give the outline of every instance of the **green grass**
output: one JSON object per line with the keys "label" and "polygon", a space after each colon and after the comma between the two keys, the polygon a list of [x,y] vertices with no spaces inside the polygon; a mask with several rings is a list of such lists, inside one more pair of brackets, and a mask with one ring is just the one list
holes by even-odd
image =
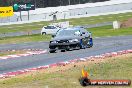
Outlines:
{"label": "green grass", "polygon": [[28,31],[37,30],[41,30],[44,25],[48,25],[49,22],[44,22],[40,24],[39,22],[37,23],[33,23],[19,24],[10,25],[6,26],[8,25],[2,26],[0,26],[0,33],[5,33],[14,32],[18,32],[23,31],[21,32],[25,31],[24,32]]}
{"label": "green grass", "polygon": [[17,50],[13,51],[6,51],[0,52],[0,56],[4,56],[11,55],[22,54],[28,51],[26,50]]}
{"label": "green grass", "polygon": [[132,35],[132,28],[131,27],[129,28],[122,28],[114,30],[112,27],[113,26],[104,26],[102,27],[91,28],[87,30],[92,32],[93,37],[98,37],[109,36],[113,36],[126,35]]}
{"label": "green grass", "polygon": [[[81,74],[81,70],[85,65],[85,69],[90,73],[90,79],[128,79],[132,80],[132,54],[128,54],[130,55],[125,55],[112,58],[105,61],[101,62],[92,61],[92,63],[83,63],[80,65],[72,65],[70,69],[66,70],[63,69],[65,68],[59,68],[62,70],[55,72],[47,73],[38,71],[28,75],[24,76],[16,77],[0,81],[0,88],[47,88],[46,85],[49,88],[85,88],[80,86],[78,79],[80,78]],[[103,86],[105,87],[100,86],[102,87],[95,87],[98,88],[109,88],[107,87]],[[118,86],[114,87],[112,85],[110,88],[115,88]],[[127,88],[125,87],[121,87],[121,86],[117,88]],[[131,88],[132,88],[132,86],[128,87]],[[49,70],[51,70],[50,68]]]}
{"label": "green grass", "polygon": [[[116,20],[120,21],[127,20],[127,19],[132,17],[132,12],[127,12],[129,13],[124,13],[116,14],[112,15],[114,14],[107,15],[103,15],[99,16],[86,17],[73,19],[65,19],[57,21],[58,22],[65,21],[69,21],[70,23],[70,25],[75,25],[73,26],[78,25],[80,25],[93,24],[105,22],[110,22]],[[48,24],[53,22],[49,21],[45,22],[47,21],[42,21],[40,22],[29,23],[23,24],[19,24],[4,26],[0,26],[0,33],[4,33],[15,32],[23,31],[40,30],[44,25],[48,25]],[[119,17],[122,16],[124,17]]]}
{"label": "green grass", "polygon": [[[117,30],[112,29],[112,26],[104,26],[102,27],[91,28],[87,30],[92,32],[92,34],[93,38],[97,37],[112,36],[127,35],[132,35],[132,28],[127,28],[115,29]],[[36,34],[34,35],[29,35],[14,37],[8,37],[0,38],[0,44],[5,44],[20,43],[31,42],[46,41],[50,41],[52,37],[50,36],[52,35],[44,35]]]}
{"label": "green grass", "polygon": [[0,40],[0,44],[6,44],[19,43],[33,42],[44,41],[49,41],[51,39],[51,35],[43,35],[43,36],[39,34],[34,34],[36,35],[29,35],[14,37],[9,37],[1,38]]}
{"label": "green grass", "polygon": [[[1,34],[4,33],[17,32],[25,32],[35,30],[42,30],[40,29],[44,26],[42,25],[36,25],[30,26],[26,25],[22,25],[20,26],[16,26],[2,27],[0,28],[0,32]],[[22,26],[22,27],[21,28],[21,26]]]}

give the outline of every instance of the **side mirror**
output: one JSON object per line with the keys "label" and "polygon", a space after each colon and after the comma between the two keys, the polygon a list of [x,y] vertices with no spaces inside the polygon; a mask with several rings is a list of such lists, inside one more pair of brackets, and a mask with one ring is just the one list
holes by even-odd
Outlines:
{"label": "side mirror", "polygon": [[52,35],[53,39],[56,35],[54,34]]}

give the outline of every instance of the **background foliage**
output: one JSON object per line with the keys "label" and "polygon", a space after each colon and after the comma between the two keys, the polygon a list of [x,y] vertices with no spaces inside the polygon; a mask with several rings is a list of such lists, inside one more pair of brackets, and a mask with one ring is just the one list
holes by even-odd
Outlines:
{"label": "background foliage", "polygon": [[81,4],[89,2],[90,3],[95,2],[99,2],[108,1],[110,0],[0,0],[0,6],[10,6],[14,4],[12,3],[26,2],[24,3],[33,2],[36,4],[36,8],[50,7],[63,6],[68,5]]}

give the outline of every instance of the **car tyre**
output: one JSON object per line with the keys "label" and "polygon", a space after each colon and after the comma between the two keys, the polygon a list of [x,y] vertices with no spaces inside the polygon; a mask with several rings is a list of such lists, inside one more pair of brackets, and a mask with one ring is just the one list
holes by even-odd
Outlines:
{"label": "car tyre", "polygon": [[42,32],[42,35],[46,35],[46,32]]}
{"label": "car tyre", "polygon": [[87,48],[91,48],[93,46],[89,45],[88,44]]}
{"label": "car tyre", "polygon": [[66,51],[70,51],[73,50],[69,47],[71,46],[67,46]]}
{"label": "car tyre", "polygon": [[85,49],[87,47],[85,45],[81,44],[80,47],[80,49]]}
{"label": "car tyre", "polygon": [[85,49],[86,48],[86,44],[85,46],[82,41],[83,41],[81,38],[80,43],[80,49]]}
{"label": "car tyre", "polygon": [[48,52],[52,53],[55,53],[56,50],[51,50]]}
{"label": "car tyre", "polygon": [[65,52],[65,50],[61,50],[61,52]]}
{"label": "car tyre", "polygon": [[80,50],[81,48],[82,47],[78,44],[76,47],[76,50]]}

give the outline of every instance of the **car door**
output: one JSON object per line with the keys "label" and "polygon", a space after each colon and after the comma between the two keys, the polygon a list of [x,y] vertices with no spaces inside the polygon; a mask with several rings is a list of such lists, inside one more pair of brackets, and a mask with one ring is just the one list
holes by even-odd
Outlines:
{"label": "car door", "polygon": [[50,34],[54,34],[58,31],[57,27],[53,26],[51,26],[50,30]]}
{"label": "car door", "polygon": [[55,33],[61,28],[55,27],[54,30],[53,34],[57,34]]}
{"label": "car door", "polygon": [[52,30],[51,32],[51,26],[47,26],[46,28],[45,26],[45,30],[46,34],[51,34]]}
{"label": "car door", "polygon": [[87,46],[87,45],[89,41],[89,35],[87,31],[85,30],[81,30],[82,42],[83,45],[86,46]]}

